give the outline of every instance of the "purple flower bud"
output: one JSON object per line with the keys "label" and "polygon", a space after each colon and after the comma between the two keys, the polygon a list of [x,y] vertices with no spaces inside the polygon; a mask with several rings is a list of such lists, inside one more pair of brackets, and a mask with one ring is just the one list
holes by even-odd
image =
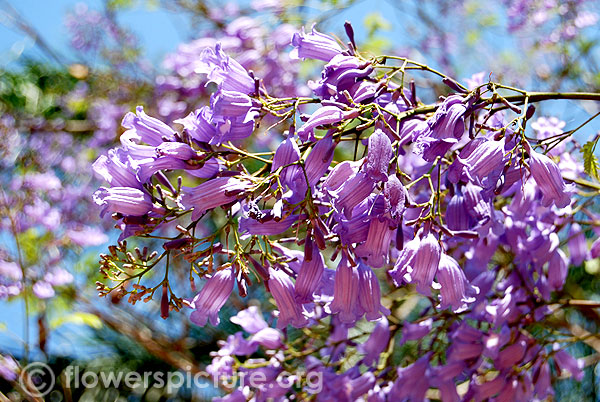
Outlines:
{"label": "purple flower bud", "polygon": [[236,315],[230,318],[229,320],[235,324],[239,325],[247,332],[253,334],[258,332],[263,329],[267,328],[268,326],[266,322],[256,306],[251,306],[246,309],[239,311]]}
{"label": "purple flower bud", "polygon": [[365,242],[356,247],[355,252],[357,256],[365,259],[367,264],[374,268],[379,268],[387,264],[391,238],[394,232],[389,226],[388,220],[386,219],[373,218],[370,222],[367,238]]}
{"label": "purple flower bud", "polygon": [[313,24],[311,32],[312,33],[306,34],[303,27],[301,33],[294,33],[290,43],[295,47],[290,54],[291,59],[308,58],[321,60],[326,62],[330,61],[333,57],[342,52],[342,49],[334,38],[319,32],[315,29]]}
{"label": "purple flower bud", "polygon": [[296,300],[300,303],[309,303],[313,301],[313,294],[317,289],[324,271],[325,266],[323,258],[316,244],[307,241],[305,244],[305,249],[309,247],[311,248],[310,253],[312,257],[309,262],[306,258],[303,262],[295,284],[296,296]]}
{"label": "purple flower bud", "polygon": [[98,205],[103,206],[101,217],[107,212],[117,212],[124,215],[141,216],[155,209],[151,197],[146,193],[136,188],[122,187],[113,187],[109,189],[102,187],[94,193],[93,198],[94,202]]}
{"label": "purple flower bud", "polygon": [[289,324],[297,328],[301,328],[309,322],[302,313],[302,308],[295,300],[294,293],[294,285],[288,276],[280,270],[269,268],[269,276],[268,285],[279,310],[279,315],[276,328],[283,329]]}
{"label": "purple flower bud", "polygon": [[557,165],[549,158],[545,155],[536,152],[530,147],[528,147],[528,152],[530,156],[530,171],[538,186],[542,194],[542,206],[548,206],[553,202],[558,208],[563,208],[570,204],[571,200],[560,171]]}
{"label": "purple flower bud", "polygon": [[390,337],[389,325],[388,320],[383,316],[376,324],[366,342],[362,344],[359,344],[357,348],[360,353],[364,353],[365,355],[362,360],[363,363],[368,366],[373,366],[377,364],[380,356],[387,348]]}
{"label": "purple flower bud", "polygon": [[369,137],[368,144],[368,149],[365,167],[365,172],[375,181],[388,181],[388,174],[389,164],[393,154],[393,151],[390,139],[382,130],[378,129]]}
{"label": "purple flower bud", "polygon": [[219,325],[220,320],[218,314],[220,310],[227,301],[233,289],[235,282],[235,273],[232,267],[228,267],[217,272],[208,280],[200,292],[194,298],[191,303],[195,310],[190,316],[190,320],[195,324],[201,326],[205,326],[208,319],[213,326]]}
{"label": "purple flower bud", "polygon": [[357,311],[358,303],[359,279],[358,269],[350,265],[346,257],[343,256],[337,268],[335,276],[334,293],[334,297],[333,301],[330,305],[330,310],[332,314],[338,313],[339,320],[343,323],[353,323],[361,316],[360,311]]}
{"label": "purple flower bud", "polygon": [[359,278],[359,293],[358,298],[360,307],[365,311],[367,321],[371,321],[378,320],[381,316],[382,311],[386,315],[390,314],[389,310],[381,305],[381,298],[379,281],[372,270],[367,266],[359,262],[358,268]]}
{"label": "purple flower bud", "polygon": [[221,177],[206,181],[200,185],[192,188],[184,187],[178,201],[184,210],[193,208],[192,217],[193,221],[197,219],[208,210],[224,205],[236,200],[238,193],[245,191],[251,187],[250,183],[234,177]]}
{"label": "purple flower bud", "polygon": [[487,222],[491,217],[491,209],[489,203],[484,200],[482,194],[483,190],[481,187],[469,182],[463,188],[463,192],[465,205],[468,212],[475,220],[481,223]]}
{"label": "purple flower bud", "polygon": [[303,126],[298,129],[297,134],[302,141],[315,140],[314,133],[314,129],[321,126],[328,125],[340,122],[340,121],[357,117],[360,113],[358,109],[353,109],[349,111],[344,111],[335,106],[322,106],[313,113]]}
{"label": "purple flower bud", "polygon": [[148,116],[144,111],[142,106],[137,106],[135,114],[130,112],[123,118],[122,125],[125,128],[134,132],[141,141],[153,146],[157,146],[164,142],[163,137],[165,137],[170,141],[174,140],[175,131],[158,119]]}

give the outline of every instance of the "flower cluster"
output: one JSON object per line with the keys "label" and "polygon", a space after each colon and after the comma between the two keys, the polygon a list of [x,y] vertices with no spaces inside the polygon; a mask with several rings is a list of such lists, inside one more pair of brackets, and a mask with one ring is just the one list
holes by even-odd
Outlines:
{"label": "flower cluster", "polygon": [[[270,378],[302,364],[308,372],[319,371],[326,380],[318,399],[423,400],[434,388],[442,400],[476,399],[528,400],[550,396],[551,366],[580,379],[583,365],[564,350],[567,332],[541,332],[534,325],[552,317],[570,265],[576,266],[599,252],[597,243],[588,251],[586,229],[574,221],[576,211],[598,220],[573,183],[582,171],[564,166],[574,160],[565,145],[546,152],[545,147],[565,125],[556,120],[541,118],[531,125],[539,137],[530,141],[525,130],[536,109],[531,104],[543,99],[490,81],[467,87],[440,73],[451,93],[435,103],[423,103],[408,76],[413,70],[432,71],[428,66],[395,56],[366,58],[357,50],[352,29],[348,23],[349,47],[314,29],[291,34],[292,59],[311,58],[325,62],[320,79],[307,82],[313,96],[273,97],[268,89],[269,78],[251,72],[225,53],[221,43],[207,48],[178,68],[203,73],[216,87],[207,105],[176,121],[183,129],[179,131],[138,109],[124,117],[121,146],[96,160],[94,170],[110,185],[95,192],[94,201],[119,224],[122,240],[132,236],[164,239],[164,252],[154,263],[132,257],[123,270],[112,256],[104,256],[102,273],[115,284],[98,286],[102,296],[116,289],[137,298],[163,286],[162,317],[185,304],[193,310],[189,320],[198,325],[220,325],[219,312],[235,289],[244,298],[257,281],[276,303],[276,328],[270,328],[255,308],[242,311],[230,319],[250,335],[232,334],[215,354],[210,368],[217,376],[241,369],[264,371]],[[194,275],[205,282],[197,296],[184,301],[167,292],[169,261],[182,257],[190,264],[191,288],[195,289]],[[261,152],[241,147],[243,140],[257,134],[266,115],[276,122],[267,129],[285,136],[271,151]],[[165,278],[155,289],[128,283],[155,268],[164,256],[168,264]],[[285,348],[298,327],[311,338],[303,352]],[[251,390],[257,400],[282,397],[291,391],[271,388]],[[408,346],[401,358],[394,352],[394,341]],[[248,389],[239,389],[231,397],[248,397]],[[343,362],[359,355],[353,368]],[[211,218],[212,231],[199,225]],[[253,359],[261,347],[266,355]]]}

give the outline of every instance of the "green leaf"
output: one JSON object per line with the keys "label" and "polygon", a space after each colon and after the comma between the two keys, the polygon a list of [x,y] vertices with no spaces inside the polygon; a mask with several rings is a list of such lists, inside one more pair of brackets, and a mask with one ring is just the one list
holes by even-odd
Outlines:
{"label": "green leaf", "polygon": [[91,313],[79,312],[74,313],[59,317],[51,321],[50,326],[53,330],[54,329],[64,324],[69,323],[80,325],[86,325],[93,328],[97,329],[101,328],[103,324],[99,317]]}
{"label": "green leaf", "polygon": [[581,152],[583,153],[584,165],[584,170],[590,177],[600,181],[600,166],[597,158],[594,154],[595,148],[598,141],[599,137],[595,139],[586,143],[582,148]]}

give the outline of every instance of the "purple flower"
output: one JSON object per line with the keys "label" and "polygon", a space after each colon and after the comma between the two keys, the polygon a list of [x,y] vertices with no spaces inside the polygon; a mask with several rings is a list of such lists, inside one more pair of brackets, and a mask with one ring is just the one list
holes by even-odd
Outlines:
{"label": "purple flower", "polygon": [[437,139],[443,139],[451,137],[458,139],[462,138],[465,128],[465,117],[467,114],[469,109],[469,105],[465,103],[465,98],[459,95],[452,95],[447,97],[437,110],[432,118],[428,120],[428,124],[431,130],[431,136]]}
{"label": "purple flower", "polygon": [[188,160],[199,159],[198,153],[194,150],[187,144],[179,142],[164,142],[157,147],[156,150],[157,157],[167,156],[172,158],[186,161]]}
{"label": "purple flower", "polygon": [[233,289],[235,282],[235,273],[232,267],[228,267],[217,272],[208,280],[200,292],[192,300],[191,305],[195,310],[190,316],[190,320],[197,325],[201,326],[205,326],[208,319],[213,326],[219,325],[220,320],[218,314],[220,310],[227,301]]}
{"label": "purple flower", "polygon": [[394,232],[389,226],[388,220],[386,219],[373,218],[370,222],[367,238],[365,242],[356,247],[355,251],[357,256],[365,259],[367,264],[374,268],[379,268],[388,263],[388,256],[391,238]]}
{"label": "purple flower", "polygon": [[582,264],[585,260],[589,259],[587,245],[585,235],[579,224],[573,223],[570,228],[568,234],[569,238],[567,243],[570,255],[570,260],[573,265],[578,266]]}
{"label": "purple flower", "polygon": [[[348,103],[347,97],[339,94],[344,91],[353,92],[354,87],[357,85],[357,81],[370,75],[374,68],[369,63],[352,56],[337,55],[326,65],[322,73],[322,79],[317,82],[309,81],[308,85],[318,97],[327,100],[333,99],[339,102]],[[355,104],[359,101],[355,99]]]}
{"label": "purple flower", "polygon": [[295,294],[294,285],[289,277],[281,271],[269,267],[269,275],[268,286],[278,307],[279,313],[277,324],[277,328],[282,329],[290,324],[298,329],[306,325],[308,321],[302,312],[302,308],[295,300]]}
{"label": "purple flower", "polygon": [[216,83],[220,89],[240,92],[246,94],[250,94],[254,92],[255,88],[254,80],[250,76],[245,68],[241,66],[238,62],[231,58],[222,51],[221,44],[217,44],[214,50],[211,48],[204,49],[200,56],[200,65],[196,70],[197,73],[206,73],[210,82]]}
{"label": "purple flower", "polygon": [[53,297],[55,293],[54,289],[51,284],[43,280],[42,281],[38,281],[33,285],[32,289],[35,296],[40,299],[45,299]]}
{"label": "purple flower", "polygon": [[297,133],[300,139],[304,141],[315,141],[314,130],[318,127],[333,124],[348,119],[357,117],[360,113],[358,109],[354,109],[347,111],[342,110],[336,106],[322,106],[313,113],[303,126],[298,129]]}
{"label": "purple flower", "polygon": [[442,252],[437,273],[437,278],[441,286],[441,307],[444,308],[450,306],[455,310],[462,308],[467,303],[475,301],[475,298],[467,298],[467,287],[470,286],[463,272],[454,258],[453,258]]}
{"label": "purple flower", "polygon": [[144,111],[142,106],[137,106],[135,114],[130,112],[123,118],[122,125],[125,128],[134,132],[139,140],[153,146],[157,146],[164,142],[163,137],[168,141],[173,141],[176,132],[167,125],[161,121],[153,117],[148,116]]}
{"label": "purple flower", "polygon": [[270,219],[262,222],[252,218],[244,214],[239,220],[239,229],[240,233],[248,233],[254,235],[273,235],[280,234],[288,230],[299,219],[300,215],[290,215],[285,218],[280,220]]}
{"label": "purple flower", "polygon": [[411,266],[414,260],[416,254],[420,246],[420,237],[416,237],[405,244],[397,258],[394,268],[388,273],[396,286],[400,286],[411,281],[411,273],[413,269]]}
{"label": "purple flower", "polygon": [[597,238],[592,244],[592,245],[590,249],[590,253],[592,258],[596,258],[600,257],[600,238]]}
{"label": "purple flower", "polygon": [[554,361],[558,367],[559,371],[567,371],[576,381],[580,381],[583,379],[584,373],[583,371],[584,363],[583,359],[576,359],[563,349],[560,349],[560,345],[556,343],[553,345],[553,349],[556,351],[554,355]]}
{"label": "purple flower", "polygon": [[424,337],[431,331],[433,320],[434,319],[430,318],[425,319],[415,323],[405,322],[402,328],[402,342],[404,342],[422,339]]}
{"label": "purple flower", "polygon": [[358,269],[350,264],[345,256],[343,256],[337,268],[335,276],[334,293],[334,299],[330,306],[330,310],[332,314],[338,313],[339,320],[343,323],[354,323],[361,315],[360,311],[357,311],[358,307],[359,276]]}
{"label": "purple flower", "polygon": [[421,401],[425,400],[425,394],[429,387],[429,376],[427,373],[429,370],[429,366],[430,352],[409,366],[397,369],[398,376],[394,383],[389,395],[392,399],[397,401],[404,400]]}
{"label": "purple flower", "polygon": [[109,238],[102,229],[95,227],[84,226],[73,229],[67,229],[66,235],[72,243],[77,245],[81,247],[94,246],[104,244],[108,242]]}
{"label": "purple flower", "polygon": [[108,151],[108,156],[102,155],[94,162],[92,166],[95,173],[100,176],[112,186],[119,187],[130,187],[142,189],[142,185],[138,179],[135,172],[127,158],[127,153],[121,149],[112,149]]}
{"label": "purple flower", "polygon": [[310,260],[306,258],[307,250],[305,250],[305,257],[303,261],[295,283],[296,299],[299,303],[308,303],[313,301],[313,294],[317,289],[318,287],[325,268],[324,261],[319,249],[315,243],[307,241],[305,244],[305,248],[312,248],[308,253],[312,257]]}
{"label": "purple flower", "polygon": [[267,328],[268,326],[262,315],[256,306],[251,306],[246,309],[239,311],[236,315],[230,318],[230,321],[236,324],[241,326],[246,332],[253,334],[258,332],[263,329]]}
{"label": "purple flower", "polygon": [[291,43],[294,48],[289,55],[292,59],[307,58],[317,59],[328,62],[335,56],[341,53],[342,49],[334,38],[319,32],[315,29],[313,24],[310,34],[306,34],[303,26],[302,32],[294,34],[291,40]]}
{"label": "purple flower", "polygon": [[250,341],[251,343],[259,345],[269,350],[276,350],[282,348],[283,345],[282,340],[282,334],[279,330],[272,328],[267,327],[262,329],[251,336]]}
{"label": "purple flower", "polygon": [[212,111],[209,106],[205,106],[192,112],[184,118],[176,120],[174,122],[182,125],[191,138],[199,142],[212,143],[217,136],[217,129],[212,123]]}
{"label": "purple flower", "polygon": [[498,353],[498,357],[495,361],[495,367],[501,370],[508,369],[521,362],[525,354],[527,344],[523,339],[508,346]]}
{"label": "purple flower", "polygon": [[53,286],[62,286],[73,282],[73,275],[64,269],[62,268],[55,268],[45,274],[44,280]]}
{"label": "purple flower", "polygon": [[22,271],[18,264],[0,259],[0,275],[4,277],[12,280],[17,281],[21,280],[23,276]]}
{"label": "purple flower", "polygon": [[425,238],[420,241],[418,248],[410,265],[412,269],[410,273],[410,282],[413,282],[417,284],[417,291],[426,295],[430,293],[430,287],[438,270],[441,254],[441,249],[437,240],[433,234],[429,233]]}
{"label": "purple flower", "polygon": [[383,316],[376,324],[366,342],[357,346],[358,351],[365,354],[362,361],[366,366],[374,366],[379,360],[380,355],[386,350],[390,338],[390,334],[388,320]]}
{"label": "purple flower", "polygon": [[559,208],[563,208],[570,204],[571,200],[560,171],[557,165],[549,158],[545,155],[536,152],[530,147],[528,147],[530,170],[542,194],[542,206],[548,206],[553,203]]}
{"label": "purple flower", "polygon": [[377,320],[381,317],[381,313],[387,315],[391,312],[381,305],[381,297],[379,281],[372,270],[367,266],[359,262],[358,268],[359,278],[359,290],[358,299],[360,307],[364,310],[367,320],[372,321]]}
{"label": "purple flower", "polygon": [[467,158],[463,160],[458,156],[458,161],[461,162],[466,169],[464,170],[469,177],[474,177],[481,180],[493,171],[502,166],[504,155],[504,150],[505,144],[504,140],[497,141],[491,140],[479,144],[470,154]]}
{"label": "purple flower", "polygon": [[334,204],[339,212],[343,212],[347,218],[351,218],[355,207],[367,198],[372,191],[376,183],[364,172],[358,172],[343,184],[334,194]]}
{"label": "purple flower", "polygon": [[0,354],[0,376],[6,380],[11,382],[16,380],[18,376],[17,372],[19,368],[18,364],[11,355],[4,354]]}
{"label": "purple flower", "polygon": [[196,220],[208,210],[230,203],[238,199],[238,195],[251,187],[250,182],[233,177],[221,177],[206,181],[200,185],[192,188],[184,187],[181,195],[179,198],[179,202],[182,208],[189,209],[193,208],[192,219]]}
{"label": "purple flower", "polygon": [[222,89],[211,95],[211,106],[215,115],[234,117],[246,117],[252,107],[252,99],[247,95],[241,92],[222,90]]}
{"label": "purple flower", "polygon": [[309,187],[314,187],[327,171],[333,159],[335,146],[332,135],[327,135],[318,141],[311,151],[306,160],[305,165],[306,177],[307,175]]}
{"label": "purple flower", "polygon": [[137,216],[141,216],[151,211],[156,210],[152,202],[152,198],[145,192],[136,188],[124,187],[118,187],[106,188],[102,187],[93,194],[93,199],[96,204],[103,207],[101,214],[102,217],[107,212],[116,212],[124,215]]}
{"label": "purple flower", "polygon": [[302,185],[306,183],[303,173],[298,165],[291,165],[300,160],[300,152],[297,144],[293,137],[289,136],[279,145],[273,158],[273,162],[271,168],[272,173],[281,168],[280,179],[282,185],[286,185],[293,190],[298,190],[302,189]]}
{"label": "purple flower", "polygon": [[445,220],[447,225],[449,229],[454,230],[467,230],[470,228],[469,213],[466,207],[465,198],[458,190],[452,197],[449,202],[446,211],[445,216]]}
{"label": "purple flower", "polygon": [[365,167],[365,172],[375,181],[388,181],[388,174],[389,164],[393,154],[393,151],[390,139],[382,130],[378,129],[369,137],[368,144],[368,150]]}
{"label": "purple flower", "polygon": [[384,186],[385,211],[389,214],[390,218],[396,223],[401,219],[406,208],[406,202],[407,194],[406,190],[396,175],[390,175]]}

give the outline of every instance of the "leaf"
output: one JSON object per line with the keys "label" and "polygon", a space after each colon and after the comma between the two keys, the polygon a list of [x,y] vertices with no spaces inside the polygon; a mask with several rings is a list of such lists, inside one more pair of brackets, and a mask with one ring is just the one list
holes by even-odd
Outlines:
{"label": "leaf", "polygon": [[584,170],[590,177],[600,181],[600,166],[597,158],[594,154],[595,147],[600,137],[595,137],[597,138],[586,143],[582,148],[581,152],[583,153],[584,165]]}
{"label": "leaf", "polygon": [[64,324],[70,323],[78,325],[86,325],[93,328],[97,329],[101,328],[103,324],[99,317],[95,315],[90,313],[80,312],[76,312],[55,319],[51,321],[50,326],[53,330],[54,329]]}

